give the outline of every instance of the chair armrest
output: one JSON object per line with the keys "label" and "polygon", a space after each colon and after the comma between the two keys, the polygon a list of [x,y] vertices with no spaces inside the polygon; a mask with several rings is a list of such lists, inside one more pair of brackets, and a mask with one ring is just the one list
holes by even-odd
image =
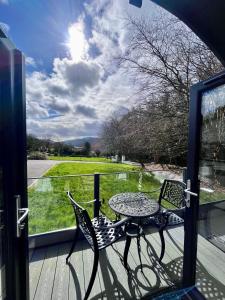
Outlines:
{"label": "chair armrest", "polygon": [[97,201],[96,199],[88,201],[76,202],[79,204],[88,204],[93,203]]}
{"label": "chair armrest", "polygon": [[142,193],[153,193],[161,190],[161,186],[160,188],[154,190],[148,191],[139,191]]}
{"label": "chair armrest", "polygon": [[94,226],[94,225],[92,226],[96,229],[106,229],[115,228],[120,226],[124,224],[132,219],[131,217],[126,217],[128,218],[125,218],[122,220],[111,225],[105,226]]}

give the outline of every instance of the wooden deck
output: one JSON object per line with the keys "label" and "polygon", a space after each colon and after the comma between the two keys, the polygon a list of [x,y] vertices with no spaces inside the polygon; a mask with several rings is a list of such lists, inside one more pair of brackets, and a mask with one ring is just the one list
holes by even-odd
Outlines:
{"label": "wooden deck", "polygon": [[[139,299],[141,298],[152,299],[151,295],[157,292],[161,292],[165,289],[167,290],[180,282],[182,274],[183,244],[183,227],[169,229],[166,234],[166,251],[162,265],[158,263],[157,256],[160,252],[160,241],[157,233],[147,234],[148,244],[143,238],[141,242],[143,266],[143,273],[141,273],[135,238],[132,242],[128,260],[131,270],[128,275],[121,262],[120,257],[123,253],[124,247],[124,240],[115,243],[114,250],[111,246],[100,252],[100,259],[98,273],[89,299]],[[36,249],[32,254],[30,260],[30,299],[41,300],[59,299],[68,300],[82,300],[89,280],[93,259],[93,253],[85,241],[81,241],[77,246],[70,260],[70,264],[66,266],[65,259],[71,244],[61,244],[44,248]],[[198,268],[197,279],[199,290],[209,299],[225,299],[225,254],[199,235]]]}

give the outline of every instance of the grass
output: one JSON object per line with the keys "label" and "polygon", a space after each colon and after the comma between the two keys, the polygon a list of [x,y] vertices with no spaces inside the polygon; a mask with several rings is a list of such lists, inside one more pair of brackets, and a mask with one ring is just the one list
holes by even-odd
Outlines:
{"label": "grass", "polygon": [[[128,165],[107,163],[102,164],[94,163],[61,163],[55,166],[51,169],[29,189],[29,206],[30,210],[29,221],[29,234],[33,234],[70,227],[74,225],[74,214],[66,195],[66,191],[70,190],[77,201],[85,202],[94,199],[94,175],[88,176],[84,174],[107,173],[107,175],[100,175],[100,197],[102,200],[102,211],[111,219],[115,219],[114,212],[109,208],[108,201],[114,194],[124,192],[150,191],[160,188],[160,182],[150,173],[140,173],[140,168]],[[209,193],[201,190],[200,197],[200,204],[216,201],[224,198],[224,193],[220,192]],[[91,217],[93,217],[93,205],[82,204],[88,211]],[[75,175],[76,173],[84,176],[60,177],[52,178],[48,176],[54,176]],[[149,194],[151,198],[158,199],[158,192]],[[164,207],[173,208],[168,203],[163,203]],[[120,174],[116,174],[113,172],[120,172]],[[131,171],[138,171],[132,174]]]}
{"label": "grass", "polygon": [[48,158],[51,160],[68,161],[77,161],[94,162],[106,162],[110,163],[111,161],[111,160],[104,157],[87,157],[71,156],[49,156]]}
{"label": "grass", "polygon": [[[154,178],[154,175],[149,174],[143,174],[142,181],[139,172],[135,173],[127,173],[131,171],[139,171],[139,168],[129,165],[104,163],[106,164],[64,163],[55,166],[45,174],[45,176],[38,180],[36,184],[29,189],[29,206],[30,210],[29,225],[29,234],[33,234],[70,227],[74,225],[74,215],[65,191],[70,190],[77,201],[88,201],[93,199],[94,189],[94,176],[86,176],[51,178],[48,176],[58,176],[80,174],[107,173],[107,175],[100,175],[100,198],[104,200],[102,206],[102,210],[109,218],[114,219],[115,215],[108,205],[108,200],[115,194],[123,192],[138,192],[141,182],[141,190],[144,191],[154,190],[160,187],[159,181]],[[93,217],[93,205],[82,204],[88,211],[91,217]],[[150,196],[157,199],[159,194],[155,193]],[[113,172],[121,172],[121,174],[113,174]]]}

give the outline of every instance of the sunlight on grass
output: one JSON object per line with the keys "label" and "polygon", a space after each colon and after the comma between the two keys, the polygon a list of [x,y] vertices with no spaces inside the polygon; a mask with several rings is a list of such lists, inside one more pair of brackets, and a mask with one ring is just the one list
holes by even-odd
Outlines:
{"label": "sunlight on grass", "polygon": [[[54,167],[46,173],[44,177],[38,180],[29,190],[29,206],[30,210],[29,225],[29,234],[39,233],[54,230],[70,227],[75,225],[73,211],[65,192],[70,190],[77,201],[84,201],[93,200],[94,190],[94,176],[85,176],[53,178],[49,178],[49,176],[57,176],[81,174],[108,173],[108,175],[100,175],[100,198],[104,199],[102,205],[102,209],[107,216],[111,219],[116,218],[113,212],[108,205],[108,200],[115,194],[123,192],[136,192],[140,190],[145,191],[155,190],[160,187],[159,181],[155,179],[153,175],[149,173],[144,174],[140,182],[140,172],[134,173],[126,173],[132,171],[140,171],[137,167],[121,164],[106,164],[62,163]],[[89,205],[83,205],[88,211],[91,217],[93,217],[93,204]],[[150,194],[154,199],[158,199],[158,193]],[[122,172],[119,174],[111,174],[114,172]]]}
{"label": "sunlight on grass", "polygon": [[94,162],[106,162],[111,163],[111,160],[103,157],[87,157],[71,156],[49,156],[48,158],[51,160],[68,161],[77,161]]}

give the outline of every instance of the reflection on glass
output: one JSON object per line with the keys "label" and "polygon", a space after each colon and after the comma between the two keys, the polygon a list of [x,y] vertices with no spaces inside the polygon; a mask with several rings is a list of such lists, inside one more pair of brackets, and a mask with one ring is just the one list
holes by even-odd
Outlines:
{"label": "reflection on glass", "polygon": [[3,244],[4,238],[3,215],[3,204],[2,185],[2,169],[0,166],[0,299],[5,299],[5,285],[4,281],[5,277],[5,269],[3,255]]}
{"label": "reflection on glass", "polygon": [[224,120],[225,112],[225,86],[223,85],[212,90],[208,91],[203,94],[202,101],[202,115],[203,119],[202,126],[201,145],[200,166],[200,175],[202,191],[201,196],[201,202],[207,202],[213,200],[220,200],[224,199],[225,193],[225,124]]}
{"label": "reflection on glass", "polygon": [[224,281],[219,270],[224,270],[225,266],[224,260],[225,244],[225,84],[203,93],[202,98],[202,122],[201,141],[200,164],[199,174],[200,184],[200,202],[199,226],[198,251],[197,274],[197,285],[200,291],[203,292],[206,299],[224,299],[225,291]]}
{"label": "reflection on glass", "polygon": [[225,85],[223,85],[203,93],[202,100],[202,125],[201,142],[200,165],[199,175],[201,184],[200,197],[201,204],[208,203],[205,209],[205,219],[200,221],[200,233],[204,235],[209,240],[221,249],[225,251],[225,217],[224,213],[225,205]]}

